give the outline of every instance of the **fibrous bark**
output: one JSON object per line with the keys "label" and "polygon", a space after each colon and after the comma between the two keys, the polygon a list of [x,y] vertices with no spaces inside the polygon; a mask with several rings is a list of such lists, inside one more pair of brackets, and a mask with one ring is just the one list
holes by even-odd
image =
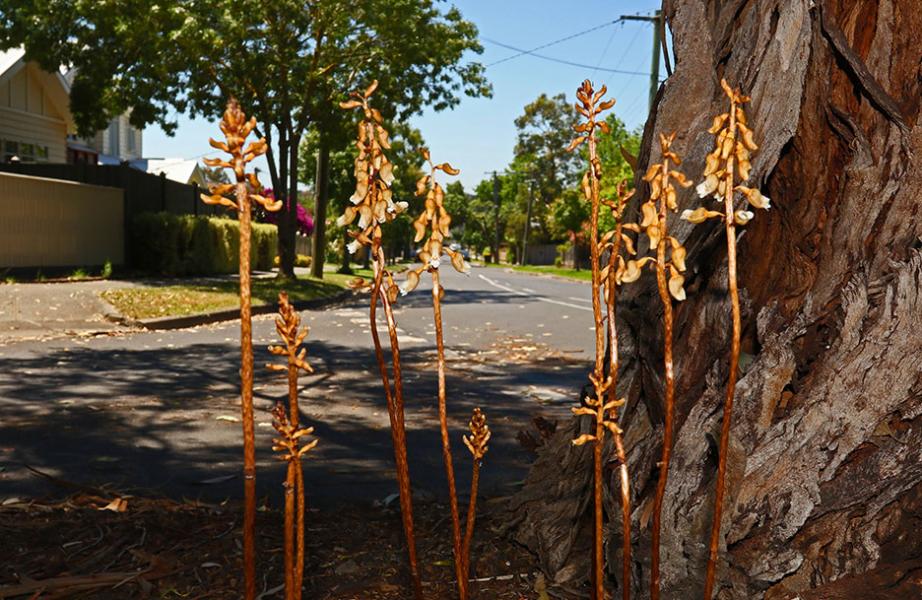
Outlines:
{"label": "fibrous bark", "polygon": [[[661,89],[644,135],[638,171],[658,160],[655,136],[677,130],[676,150],[686,158],[682,169],[691,177],[699,176],[712,140],[706,132],[712,115],[721,113],[721,76],[753,97],[749,117],[761,150],[754,156],[752,181],[772,198],[772,209],[749,224],[739,239],[742,350],[728,457],[727,487],[717,598],[873,598],[877,588],[910,597],[922,594],[920,520],[922,516],[922,257],[922,167],[922,127],[919,123],[922,81],[922,13],[917,0],[737,0],[733,1],[671,0],[664,7],[673,35],[676,70]],[[675,319],[676,391],[676,439],[664,509],[662,582],[663,598],[693,598],[702,596],[731,329],[727,297],[726,244],[719,222],[696,227],[677,225],[673,233],[688,249],[687,301],[677,308]],[[644,598],[648,592],[650,519],[663,427],[662,330],[653,286],[628,289],[619,311],[623,384],[628,396],[623,425],[633,486],[634,590]],[[534,550],[557,589],[581,595],[588,567],[587,507],[591,492],[591,454],[568,443],[585,423],[563,423],[541,452],[521,493],[513,499],[517,538]],[[609,526],[607,568],[611,579],[620,580],[619,488],[613,475],[606,492]],[[682,208],[696,208],[698,199],[680,195]]]}

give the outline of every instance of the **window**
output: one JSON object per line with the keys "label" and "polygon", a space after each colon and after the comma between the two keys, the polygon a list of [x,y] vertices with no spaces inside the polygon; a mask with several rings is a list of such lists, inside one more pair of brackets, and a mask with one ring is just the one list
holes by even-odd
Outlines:
{"label": "window", "polygon": [[49,158],[49,150],[48,146],[10,140],[2,140],[0,143],[0,161],[9,163],[14,156],[21,162],[48,162]]}
{"label": "window", "polygon": [[18,156],[19,150],[17,142],[9,140],[3,142],[3,162],[9,162],[14,156]]}
{"label": "window", "polygon": [[119,140],[119,121],[117,117],[111,122],[108,130],[109,138],[109,150],[108,154],[112,156],[119,157],[121,156]]}

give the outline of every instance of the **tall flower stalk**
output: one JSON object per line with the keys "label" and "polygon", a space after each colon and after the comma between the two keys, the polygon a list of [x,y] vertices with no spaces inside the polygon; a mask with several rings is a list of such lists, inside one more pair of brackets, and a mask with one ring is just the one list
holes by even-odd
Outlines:
{"label": "tall flower stalk", "polygon": [[721,80],[721,85],[729,101],[729,110],[715,117],[709,133],[716,135],[715,149],[707,156],[703,181],[695,188],[702,199],[712,195],[716,201],[723,202],[723,211],[712,211],[703,207],[684,211],[682,218],[696,224],[711,218],[724,220],[728,261],[728,284],[732,317],[732,332],[727,389],[724,406],[720,441],[714,512],[710,538],[704,597],[708,600],[713,596],[720,540],[723,503],[725,491],[726,462],[739,360],[741,327],[737,275],[736,225],[743,226],[755,216],[750,210],[734,209],[737,192],[754,208],[770,209],[770,200],[757,189],[742,185],[749,180],[751,168],[750,153],[758,149],[753,138],[753,131],[749,128],[742,105],[751,100],[738,89],[733,89],[725,80]]}
{"label": "tall flower stalk", "polygon": [[675,138],[675,133],[668,136],[660,134],[661,162],[650,166],[643,179],[651,185],[649,199],[641,206],[643,220],[636,229],[646,234],[650,249],[655,255],[629,261],[621,280],[627,283],[639,279],[644,265],[651,264],[655,270],[659,295],[663,310],[664,340],[664,427],[659,476],[654,501],[651,543],[651,575],[650,592],[652,600],[658,600],[660,593],[660,545],[662,510],[668,477],[673,441],[674,419],[673,310],[672,302],[685,300],[684,279],[686,250],[677,239],[669,235],[667,216],[669,211],[675,212],[677,208],[677,194],[674,182],[685,188],[692,184],[682,173],[672,168],[681,165],[680,157],[670,148]]}
{"label": "tall flower stalk", "polygon": [[[359,152],[355,162],[356,191],[351,198],[352,206],[348,206],[338,221],[339,226],[348,226],[358,218],[358,229],[347,233],[354,240],[347,245],[346,251],[353,255],[363,245],[371,254],[374,273],[370,304],[370,328],[375,348],[375,353],[384,388],[394,448],[402,521],[406,540],[411,579],[416,599],[422,599],[422,588],[417,559],[414,531],[411,488],[407,456],[402,378],[397,327],[392,306],[398,295],[398,288],[387,268],[382,242],[382,224],[391,221],[407,208],[407,202],[394,202],[392,198],[393,167],[384,151],[390,148],[389,138],[379,111],[370,105],[370,98],[379,85],[375,80],[366,90],[350,93],[351,99],[340,104],[344,110],[359,109],[363,115],[358,127],[356,145]],[[392,389],[377,326],[377,304],[380,300],[384,311],[389,335],[394,382]]]}
{"label": "tall flower stalk", "polygon": [[[615,320],[616,276],[615,263],[618,259],[623,236],[620,223],[622,204],[629,196],[622,185],[618,201],[604,201],[613,211],[617,224],[615,229],[600,238],[599,231],[601,196],[601,164],[597,149],[597,131],[609,133],[608,124],[598,116],[615,105],[614,99],[601,101],[608,89],[604,86],[596,93],[590,81],[585,80],[576,93],[577,99],[576,109],[586,120],[574,127],[578,134],[568,148],[571,152],[585,143],[588,147],[589,167],[582,180],[582,188],[585,198],[591,203],[590,243],[592,278],[592,305],[595,324],[595,340],[596,352],[594,368],[589,378],[593,386],[593,395],[583,399],[584,405],[572,409],[575,415],[591,415],[594,419],[594,433],[581,435],[572,441],[577,447],[593,441],[593,489],[594,511],[593,574],[594,598],[600,600],[605,598],[604,585],[603,502],[602,455],[605,432],[609,430],[615,441],[616,452],[621,463],[622,506],[623,510],[622,524],[624,543],[622,579],[623,597],[630,598],[630,502],[629,481],[621,429],[618,425],[617,407],[624,405],[625,400],[617,398],[616,384],[617,372],[617,337]],[[611,346],[607,374],[605,360],[606,335]],[[610,252],[608,265],[602,269],[601,256],[606,249]],[[605,288],[606,318],[602,312],[602,293]]]}
{"label": "tall flower stalk", "polygon": [[465,580],[470,576],[470,551],[473,537],[475,520],[480,468],[482,461],[488,450],[488,444],[491,434],[486,421],[486,417],[480,408],[474,408],[469,424],[470,436],[464,436],[463,440],[472,456],[472,474],[470,494],[462,551]]}
{"label": "tall flower stalk", "polygon": [[256,126],[255,116],[248,120],[236,100],[231,98],[219,125],[227,141],[208,140],[211,146],[230,155],[229,159],[204,159],[208,166],[232,169],[236,182],[211,186],[210,194],[201,194],[204,203],[222,205],[237,211],[239,223],[239,269],[241,336],[241,403],[244,455],[244,512],[243,537],[244,599],[253,600],[256,595],[255,539],[256,493],[255,486],[255,445],[253,403],[253,361],[251,307],[250,249],[251,229],[251,202],[255,201],[271,212],[280,210],[282,203],[251,192],[251,190],[263,190],[255,174],[246,172],[246,165],[268,149],[265,139],[261,138],[244,146],[246,139]]}
{"label": "tall flower stalk", "polygon": [[[624,269],[624,260],[621,254],[622,243],[631,255],[634,249],[630,239],[624,232],[623,214],[629,200],[633,195],[633,190],[627,190],[627,182],[623,180],[618,184],[616,200],[604,199],[600,201],[608,207],[615,222],[615,229],[605,234],[601,241],[609,252],[607,271],[602,272],[603,285],[607,311],[606,320],[609,351],[609,360],[608,371],[612,380],[608,388],[607,403],[616,402],[619,363],[618,340],[616,321],[617,287],[621,283],[618,278]],[[629,471],[623,437],[620,432],[613,435],[616,455],[619,465],[622,514],[622,600],[629,600],[631,587],[631,504]]]}
{"label": "tall flower stalk", "polygon": [[304,429],[299,427],[298,380],[300,372],[313,373],[313,369],[306,360],[307,349],[301,346],[308,334],[308,327],[300,328],[300,317],[289,301],[287,293],[280,291],[278,315],[274,324],[284,346],[271,345],[268,349],[274,355],[287,357],[286,364],[266,364],[267,369],[287,372],[288,394],[288,416],[282,404],[277,404],[273,412],[274,418],[273,426],[282,437],[274,440],[273,450],[286,453],[278,458],[288,462],[285,486],[285,552],[286,600],[300,600],[303,580],[304,558],[304,527],[305,503],[301,457],[317,444],[316,440],[302,447],[298,439],[313,432],[313,428]]}
{"label": "tall flower stalk", "polygon": [[461,600],[467,600],[467,581],[452,455],[448,427],[445,372],[445,364],[441,303],[444,291],[440,283],[439,269],[443,253],[447,254],[453,267],[459,272],[468,273],[470,268],[460,253],[452,250],[444,245],[444,240],[450,236],[451,217],[444,205],[444,190],[434,177],[438,170],[453,176],[461,173],[448,163],[433,164],[428,150],[423,149],[422,153],[430,168],[430,174],[422,176],[417,183],[417,195],[425,196],[425,209],[413,224],[416,233],[414,242],[420,242],[429,231],[429,237],[418,256],[423,265],[408,271],[406,280],[401,288],[402,293],[410,292],[418,285],[422,272],[428,271],[432,278],[432,297],[438,361],[438,403],[443,457],[449,489],[449,497],[452,526],[454,560],[458,589]]}

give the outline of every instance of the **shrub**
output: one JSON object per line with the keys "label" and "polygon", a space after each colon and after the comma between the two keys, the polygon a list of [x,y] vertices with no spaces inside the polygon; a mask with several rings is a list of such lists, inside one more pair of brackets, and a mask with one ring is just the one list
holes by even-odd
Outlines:
{"label": "shrub", "polygon": [[[297,254],[295,259],[294,266],[299,267],[305,268],[310,267],[311,263],[311,256],[301,254]],[[278,256],[274,256],[273,263],[275,267],[278,267],[280,263],[280,260]]]}
{"label": "shrub", "polygon": [[[133,267],[154,274],[173,276],[230,273],[238,271],[239,241],[239,223],[235,219],[204,216],[181,215],[162,213],[143,213],[133,218],[129,224],[128,246],[129,262]],[[275,226],[264,224],[253,224],[252,232],[251,267],[260,270],[269,270],[277,253],[277,230]]]}

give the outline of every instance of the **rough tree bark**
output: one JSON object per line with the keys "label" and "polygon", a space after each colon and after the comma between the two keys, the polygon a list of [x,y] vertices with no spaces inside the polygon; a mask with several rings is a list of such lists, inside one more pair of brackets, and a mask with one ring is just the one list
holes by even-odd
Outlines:
{"label": "rough tree bark", "polygon": [[[677,130],[676,150],[687,158],[682,169],[697,180],[714,139],[705,131],[724,105],[720,76],[754,96],[749,113],[760,149],[753,159],[753,182],[772,198],[772,210],[758,214],[741,235],[739,255],[743,316],[741,373],[735,397],[717,598],[906,598],[922,596],[922,351],[922,135],[919,117],[922,94],[922,12],[918,0],[670,0],[663,6],[673,33],[676,70],[659,92],[655,110],[645,130],[638,172],[657,160],[655,136]],[[663,598],[698,598],[702,596],[730,331],[725,246],[719,222],[693,228],[683,221],[673,231],[689,250],[688,300],[676,309],[676,443],[663,512]],[[541,451],[522,491],[512,499],[515,537],[536,552],[558,591],[584,597],[589,564],[591,452],[570,445],[576,431],[590,426],[575,420],[562,425]],[[650,517],[662,431],[661,313],[651,282],[624,290],[620,318],[625,437],[634,493],[634,592],[648,598]],[[607,570],[614,586],[620,562],[619,502],[613,464],[607,495]],[[690,193],[679,199],[685,208],[700,205]]]}

